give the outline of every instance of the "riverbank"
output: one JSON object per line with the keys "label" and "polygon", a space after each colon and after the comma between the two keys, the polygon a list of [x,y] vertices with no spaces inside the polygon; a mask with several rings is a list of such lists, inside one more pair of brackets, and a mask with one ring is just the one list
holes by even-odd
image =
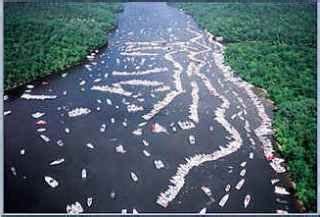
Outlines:
{"label": "riverbank", "polygon": [[34,80],[60,71],[79,63],[91,52],[106,45],[108,40],[107,33],[111,32],[116,26],[116,14],[121,11],[121,6],[117,3],[11,3],[5,3],[4,16],[4,53],[5,59],[4,88],[7,90],[27,83]]}
{"label": "riverbank", "polygon": [[266,89],[271,100],[275,102],[276,107],[273,124],[279,152],[286,158],[291,178],[295,181],[297,196],[308,210],[315,211],[316,197],[316,11],[314,5],[306,4],[232,4],[185,3],[177,5],[194,17],[198,24],[222,40],[226,47],[225,54],[226,61],[242,78],[256,86]]}

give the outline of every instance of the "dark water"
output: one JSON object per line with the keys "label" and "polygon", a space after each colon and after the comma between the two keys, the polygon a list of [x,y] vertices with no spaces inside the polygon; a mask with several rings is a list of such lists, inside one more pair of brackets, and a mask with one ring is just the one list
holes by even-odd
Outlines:
{"label": "dark water", "polygon": [[[274,185],[288,188],[283,175],[276,174],[265,159],[261,144],[254,133],[250,133],[256,145],[250,141],[244,128],[245,124],[241,118],[230,118],[243,109],[239,97],[247,105],[245,118],[249,123],[252,130],[258,127],[260,123],[256,108],[244,91],[224,79],[222,73],[215,64],[211,52],[203,52],[196,57],[206,62],[199,72],[206,75],[219,94],[226,98],[231,104],[225,113],[225,118],[240,133],[243,143],[239,150],[219,159],[204,163],[190,170],[178,195],[164,208],[156,203],[158,196],[168,188],[171,177],[175,175],[178,165],[186,163],[185,159],[200,153],[209,154],[228,144],[230,134],[215,118],[215,112],[222,104],[221,98],[211,95],[202,80],[193,74],[189,76],[187,68],[192,60],[187,56],[191,54],[185,46],[173,45],[177,42],[188,42],[189,49],[200,51],[204,49],[200,44],[192,40],[196,35],[186,29],[203,34],[190,17],[163,3],[127,3],[119,19],[119,27],[110,39],[108,48],[89,63],[91,71],[86,68],[84,64],[65,71],[68,75],[64,77],[55,75],[33,83],[36,87],[31,90],[31,95],[56,95],[57,99],[47,100],[26,100],[16,96],[29,88],[25,87],[9,95],[9,99],[5,101],[5,111],[9,110],[13,112],[5,117],[5,212],[24,213],[66,213],[66,206],[78,201],[86,212],[120,212],[124,209],[131,213],[134,208],[139,212],[185,212],[196,213],[206,207],[208,212],[275,212],[280,209],[295,213],[294,197],[274,194]],[[153,106],[163,99],[169,92],[177,90],[173,75],[177,69],[164,55],[177,49],[172,56],[183,68],[180,78],[183,91],[168,105],[150,120],[146,121],[141,117],[151,111]],[[133,94],[129,97],[114,93],[91,90],[92,86],[111,85],[126,80],[145,80],[164,83],[156,87],[137,85],[122,85],[123,89]],[[191,81],[198,85],[199,102],[197,110],[200,119],[193,129],[183,130],[177,125],[178,121],[189,120],[189,108],[193,101]],[[133,56],[120,54],[128,47],[127,42],[154,42],[158,47],[147,50],[148,44],[134,44],[133,48],[138,52],[153,54]],[[111,75],[115,71],[128,72],[149,70],[155,68],[168,69],[158,73],[133,76],[123,76]],[[78,107],[89,108],[90,114],[69,118],[68,112]],[[168,133],[152,133],[152,125],[158,123],[167,129]],[[47,175],[58,181],[59,185],[55,188],[50,187],[43,179]],[[143,107],[144,111],[128,112],[126,102]],[[138,136],[131,133],[143,122],[148,122],[142,128],[143,134]],[[43,127],[47,130],[41,133],[37,132],[39,119],[48,122]],[[201,189],[202,185],[211,188],[213,202]],[[219,200],[229,192],[229,199],[223,207],[219,206]],[[161,160],[165,168],[157,169],[154,164],[154,160]],[[155,89],[164,85],[171,88],[166,91],[155,93]],[[242,204],[246,195],[250,195],[251,199],[247,208]],[[241,189],[237,190],[235,186],[242,178],[246,181]],[[63,158],[64,162],[58,165],[49,166],[50,162]],[[115,152],[118,145],[124,146],[125,154]],[[31,116],[37,112],[44,112],[44,116],[36,119]],[[189,135],[195,135],[196,144],[189,144]],[[202,35],[199,42],[213,48]],[[40,133],[45,135],[51,139],[47,143],[40,138]],[[87,169],[87,178],[82,180],[81,173],[82,169]],[[134,182],[130,176],[131,171],[137,175],[138,181]],[[270,179],[280,179],[279,183],[272,185]],[[102,124],[106,125],[106,132],[99,132]],[[86,200],[92,196],[92,204],[89,208]],[[57,145],[57,140],[63,140],[64,146]],[[246,168],[246,174],[242,177],[239,172]],[[143,154],[143,149],[150,153],[149,158]],[[87,147],[88,142],[94,145],[94,150]],[[169,126],[175,122],[176,132]],[[149,146],[143,145],[143,140],[149,141]],[[107,99],[112,100],[112,105],[107,105]],[[226,185],[230,185],[230,191],[225,191]],[[69,128],[71,133],[65,133],[65,128]],[[11,167],[15,168],[16,174],[12,173]],[[249,159],[251,151],[255,157]],[[239,164],[247,162],[244,168]],[[115,193],[114,198],[110,197],[111,192]],[[25,150],[25,154],[21,155],[21,149]],[[85,85],[79,85],[84,79]],[[127,122],[127,127],[123,126],[123,122]],[[266,109],[271,113],[271,106]],[[236,97],[232,92],[239,93]]]}

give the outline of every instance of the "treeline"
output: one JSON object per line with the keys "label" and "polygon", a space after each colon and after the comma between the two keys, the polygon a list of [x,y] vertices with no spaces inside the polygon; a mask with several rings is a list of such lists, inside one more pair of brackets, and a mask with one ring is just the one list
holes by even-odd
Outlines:
{"label": "treeline", "polygon": [[232,4],[198,3],[184,3],[179,6],[192,14],[201,26],[217,36],[222,36],[226,45],[225,60],[242,78],[259,87],[266,89],[270,97],[275,103],[275,112],[273,122],[278,151],[286,158],[290,175],[296,184],[296,192],[298,197],[309,211],[316,211],[316,149],[316,83],[317,79],[316,60],[316,51],[317,25],[316,6],[308,3],[300,4]]}
{"label": "treeline", "polygon": [[4,85],[5,89],[9,89],[47,75],[51,73],[58,72],[77,63],[82,59],[92,50],[98,47],[105,45],[107,41],[107,33],[116,27],[116,14],[120,9],[120,4],[114,3],[60,3],[56,4],[51,2],[47,3],[41,1],[41,3],[5,3],[4,14]]}

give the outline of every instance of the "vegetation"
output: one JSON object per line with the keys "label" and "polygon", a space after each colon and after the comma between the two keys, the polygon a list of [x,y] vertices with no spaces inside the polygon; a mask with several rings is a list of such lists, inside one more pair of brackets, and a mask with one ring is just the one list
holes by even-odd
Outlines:
{"label": "vegetation", "polygon": [[41,3],[5,3],[4,14],[4,36],[5,76],[4,83],[5,89],[10,88],[63,69],[69,66],[77,63],[86,56],[88,52],[105,44],[107,40],[107,32],[111,31],[115,26],[115,14],[120,10],[120,5],[116,3]]}
{"label": "vegetation", "polygon": [[216,36],[222,36],[226,45],[225,55],[226,61],[236,72],[246,80],[267,90],[270,97],[276,104],[276,108],[273,126],[275,130],[275,135],[280,148],[280,153],[286,158],[291,177],[296,183],[296,190],[298,198],[303,202],[307,209],[315,212],[316,206],[316,8],[314,4],[283,4],[267,3],[251,4],[180,3],[179,6],[193,15],[196,21],[203,27]]}

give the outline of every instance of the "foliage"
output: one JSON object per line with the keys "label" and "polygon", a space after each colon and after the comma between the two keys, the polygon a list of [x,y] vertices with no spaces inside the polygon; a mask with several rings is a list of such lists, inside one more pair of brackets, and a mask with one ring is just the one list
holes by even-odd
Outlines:
{"label": "foliage", "polygon": [[196,21],[214,35],[223,37],[226,44],[225,57],[228,64],[246,80],[267,90],[270,97],[276,104],[276,109],[273,124],[277,141],[280,145],[279,151],[287,159],[290,174],[297,185],[297,195],[309,210],[315,211],[316,197],[316,16],[315,5],[307,4],[270,4],[266,3],[254,4],[183,3],[178,5],[194,16]]}
{"label": "foliage", "polygon": [[215,3],[200,3],[194,4],[190,3],[181,4],[183,9],[192,13],[198,23],[209,30],[217,36],[222,36],[225,42],[261,41],[268,41],[274,43],[284,43],[305,46],[316,46],[316,14],[315,7],[310,4],[287,4],[283,3],[277,4],[271,3],[267,4],[259,3],[244,4],[240,3],[223,4]]}
{"label": "foliage", "polygon": [[19,85],[60,70],[77,63],[82,59],[92,50],[105,44],[107,40],[107,32],[111,31],[115,25],[115,13],[120,9],[119,4],[113,3],[46,3],[43,2],[39,3],[5,3],[4,14],[4,40],[5,74],[4,85],[6,89]]}

